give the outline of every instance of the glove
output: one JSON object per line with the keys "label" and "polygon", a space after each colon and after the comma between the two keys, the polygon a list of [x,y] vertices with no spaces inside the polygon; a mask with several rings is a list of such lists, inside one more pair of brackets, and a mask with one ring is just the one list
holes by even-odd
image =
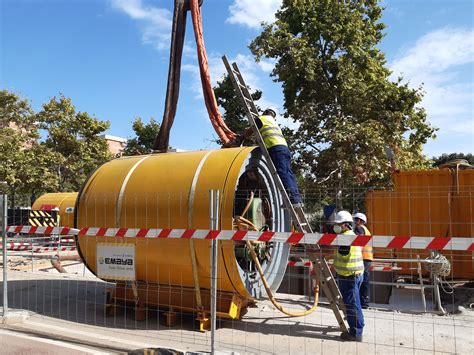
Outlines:
{"label": "glove", "polygon": [[245,138],[245,136],[243,135],[238,135],[234,140],[227,143],[223,145],[226,148],[240,147],[242,144]]}

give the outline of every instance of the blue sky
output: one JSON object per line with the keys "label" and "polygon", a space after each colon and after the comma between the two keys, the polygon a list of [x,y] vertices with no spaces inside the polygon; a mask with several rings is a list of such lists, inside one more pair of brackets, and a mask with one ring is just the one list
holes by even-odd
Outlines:
{"label": "blue sky", "polygon": [[[126,137],[132,137],[131,122],[138,115],[147,121],[151,116],[161,122],[167,76],[170,26],[173,0],[0,0],[0,87],[9,89],[29,99],[36,110],[41,104],[61,92],[72,98],[78,110],[87,112],[111,122],[109,134]],[[474,1],[468,0],[386,0],[383,20],[388,26],[381,47],[395,76],[401,72],[414,88],[423,83],[426,94],[423,104],[433,125],[439,127],[438,138],[425,146],[425,151],[429,156],[452,152],[474,153]],[[269,78],[272,64],[266,61],[256,65],[246,45],[258,34],[260,21],[270,21],[282,0],[205,0],[202,10],[205,39],[213,82],[225,73],[220,57],[224,54],[237,61],[250,85],[264,91],[262,106],[268,105],[282,107],[281,87]],[[192,28],[189,15],[188,21],[180,101],[170,143],[175,147],[190,150],[214,147],[212,140],[215,134],[207,116],[200,87]],[[292,124],[282,119],[281,124]]]}

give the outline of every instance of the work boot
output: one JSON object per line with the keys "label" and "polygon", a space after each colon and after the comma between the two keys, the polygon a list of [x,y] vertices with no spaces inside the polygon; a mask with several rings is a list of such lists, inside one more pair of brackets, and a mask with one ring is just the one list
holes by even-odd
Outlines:
{"label": "work boot", "polygon": [[341,340],[346,341],[350,341],[361,342],[363,341],[362,336],[355,336],[347,332],[342,332],[340,336]]}
{"label": "work boot", "polygon": [[304,208],[304,204],[301,202],[299,203],[294,203],[292,204],[294,208],[299,208],[303,209]]}

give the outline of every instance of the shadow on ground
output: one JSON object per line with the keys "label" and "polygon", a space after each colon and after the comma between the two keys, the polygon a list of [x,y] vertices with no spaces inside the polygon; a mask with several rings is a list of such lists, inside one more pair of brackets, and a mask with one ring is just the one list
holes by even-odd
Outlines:
{"label": "shadow on ground", "polygon": [[[114,285],[100,281],[79,279],[75,280],[64,278],[51,278],[46,279],[8,280],[8,296],[9,308],[26,310],[49,317],[84,324],[112,328],[117,328],[131,330],[165,330],[172,329],[176,330],[199,331],[199,325],[193,314],[178,313],[177,325],[171,327],[164,326],[164,310],[148,309],[146,321],[136,321],[134,307],[130,306],[118,306],[115,316],[106,316],[106,288]],[[300,337],[310,337],[322,339],[336,339],[338,334],[336,327],[327,327],[316,324],[302,323],[284,316],[277,316],[269,318],[252,318],[237,320],[220,319],[218,323],[218,329],[228,329],[265,334],[275,334]],[[3,284],[0,288],[0,297],[3,297]]]}

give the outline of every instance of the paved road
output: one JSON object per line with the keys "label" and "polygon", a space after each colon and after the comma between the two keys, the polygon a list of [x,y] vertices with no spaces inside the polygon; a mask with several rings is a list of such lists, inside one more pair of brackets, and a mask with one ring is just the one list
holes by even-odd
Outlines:
{"label": "paved road", "polygon": [[115,352],[106,352],[81,345],[73,344],[58,340],[39,337],[33,335],[1,329],[0,330],[0,354],[24,354],[47,355],[66,354],[70,355],[89,354],[111,354]]}

